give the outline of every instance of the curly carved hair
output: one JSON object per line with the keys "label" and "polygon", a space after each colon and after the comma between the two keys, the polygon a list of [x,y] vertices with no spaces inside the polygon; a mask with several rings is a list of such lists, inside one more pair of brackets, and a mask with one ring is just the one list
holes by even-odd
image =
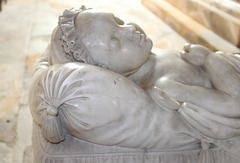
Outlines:
{"label": "curly carved hair", "polygon": [[91,64],[93,65],[96,64],[90,54],[88,50],[84,44],[81,40],[82,39],[76,38],[78,37],[77,32],[75,29],[75,19],[77,15],[83,11],[88,10],[85,6],[80,7],[82,8],[76,9],[66,9],[61,16],[59,16],[58,26],[59,28],[60,36],[61,36],[60,40],[64,49],[64,51],[68,60],[81,62]]}

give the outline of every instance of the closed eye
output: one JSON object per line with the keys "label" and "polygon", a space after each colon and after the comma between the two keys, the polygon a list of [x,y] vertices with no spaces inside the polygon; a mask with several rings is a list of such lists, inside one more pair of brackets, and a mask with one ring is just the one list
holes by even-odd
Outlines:
{"label": "closed eye", "polygon": [[124,25],[125,24],[124,21],[117,17],[113,15],[115,22],[119,25]]}

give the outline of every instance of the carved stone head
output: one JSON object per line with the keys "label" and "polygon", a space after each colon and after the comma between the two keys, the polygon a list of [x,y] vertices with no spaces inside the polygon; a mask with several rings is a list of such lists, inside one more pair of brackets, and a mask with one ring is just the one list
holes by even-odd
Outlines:
{"label": "carved stone head", "polygon": [[62,40],[65,51],[70,56],[73,61],[77,61],[95,65],[106,68],[125,75],[134,71],[143,65],[147,60],[151,52],[152,46],[152,41],[150,40],[139,26],[133,23],[126,24],[125,22],[111,13],[103,12],[91,9],[87,9],[83,7],[79,10],[66,10],[61,17],[60,15],[59,22],[60,31],[62,34]]}

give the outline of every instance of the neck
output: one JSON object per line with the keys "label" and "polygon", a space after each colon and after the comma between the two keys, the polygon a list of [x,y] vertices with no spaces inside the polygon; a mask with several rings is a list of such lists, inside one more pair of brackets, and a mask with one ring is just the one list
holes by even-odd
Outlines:
{"label": "neck", "polygon": [[146,62],[138,69],[133,72],[129,75],[126,75],[128,78],[137,84],[141,87],[143,88],[148,86],[150,83],[151,85],[151,83],[150,79],[151,81],[154,71],[153,71],[155,64],[155,58],[154,60],[155,54],[151,54]]}

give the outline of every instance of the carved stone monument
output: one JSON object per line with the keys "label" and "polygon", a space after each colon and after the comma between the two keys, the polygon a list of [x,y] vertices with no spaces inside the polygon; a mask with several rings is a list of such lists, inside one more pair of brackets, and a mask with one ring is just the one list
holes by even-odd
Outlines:
{"label": "carved stone monument", "polygon": [[34,121],[33,134],[33,145],[34,163],[51,162],[79,163],[83,162],[102,163],[112,162],[125,163],[155,162],[168,163],[203,163],[208,162],[231,163],[240,162],[240,55],[220,52],[213,52],[200,45],[185,44],[182,51],[160,50],[152,50],[152,42],[140,27],[134,23],[126,23],[111,13],[107,13],[91,9],[87,9],[83,6],[79,9],[66,10],[59,18],[59,22],[52,35],[51,42],[38,64],[33,77],[29,97],[29,104]]}

